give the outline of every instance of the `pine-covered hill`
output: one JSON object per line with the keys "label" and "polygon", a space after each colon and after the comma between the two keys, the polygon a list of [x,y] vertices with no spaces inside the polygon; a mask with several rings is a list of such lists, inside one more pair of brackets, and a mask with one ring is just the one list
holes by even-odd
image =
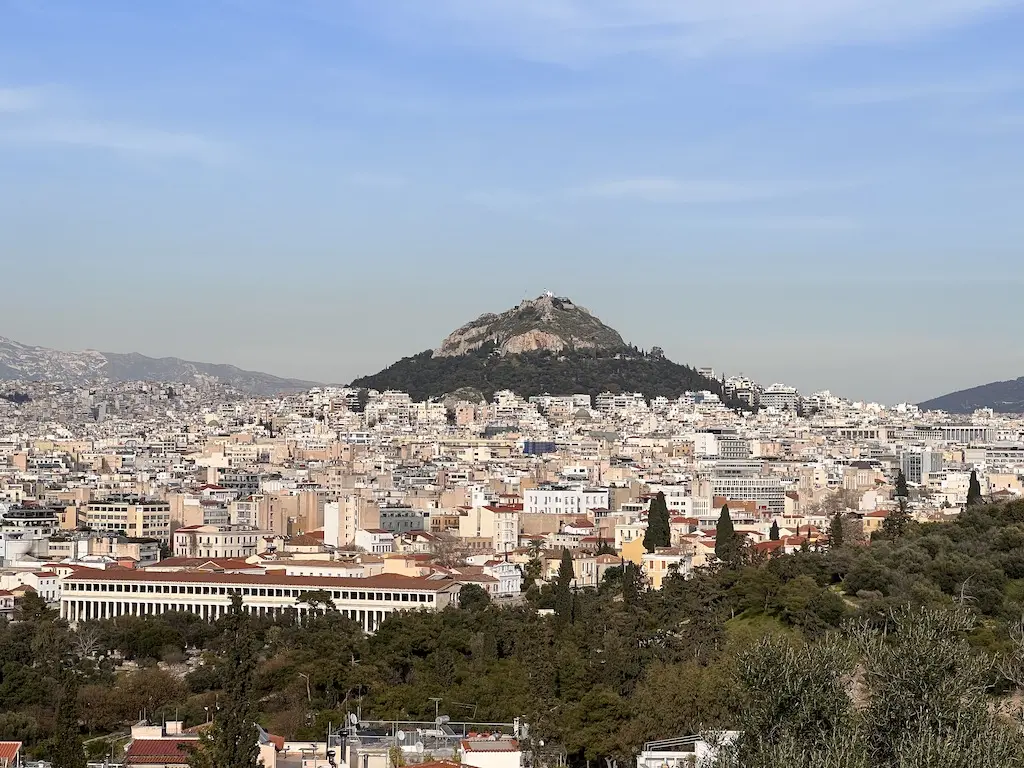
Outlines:
{"label": "pine-covered hill", "polygon": [[603,392],[640,392],[649,398],[660,396],[674,398],[687,391],[710,391],[721,395],[721,383],[705,377],[689,366],[675,363],[658,354],[646,354],[631,348],[620,351],[579,350],[559,353],[540,351],[501,355],[490,345],[460,356],[434,357],[431,349],[402,359],[376,374],[355,379],[350,386],[369,389],[405,391],[416,400],[440,397],[462,388],[477,389],[489,400],[497,390],[511,390],[524,397],[545,394],[559,395],[588,394],[594,397]]}
{"label": "pine-covered hill", "polygon": [[940,410],[952,413],[969,414],[978,409],[991,408],[996,412],[1013,414],[1024,413],[1024,377],[1013,380],[995,382],[948,394],[920,403],[919,407],[925,410]]}

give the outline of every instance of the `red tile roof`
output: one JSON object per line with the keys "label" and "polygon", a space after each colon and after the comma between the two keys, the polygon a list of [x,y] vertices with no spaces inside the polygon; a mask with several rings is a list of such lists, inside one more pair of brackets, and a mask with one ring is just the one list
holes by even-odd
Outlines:
{"label": "red tile roof", "polygon": [[187,738],[185,739],[137,739],[132,742],[126,753],[124,761],[125,765],[188,765],[190,756],[186,746],[198,744],[198,738]]}
{"label": "red tile roof", "polygon": [[317,576],[289,576],[278,573],[256,574],[234,574],[214,572],[163,571],[101,570],[96,569],[89,572],[78,572],[66,578],[65,583],[104,581],[116,581],[146,583],[188,583],[257,586],[291,586],[311,588],[362,589],[399,589],[422,590],[440,592],[450,587],[452,582],[418,577],[384,574],[360,578]]}
{"label": "red tile roof", "polygon": [[0,742],[0,762],[4,762],[12,764],[16,761],[22,745],[22,742],[13,742]]}
{"label": "red tile roof", "polygon": [[519,745],[516,740],[503,738],[495,740],[486,739],[465,739],[460,742],[464,752],[515,752],[519,751]]}
{"label": "red tile roof", "polygon": [[260,568],[260,564],[252,564],[241,558],[194,558],[179,556],[164,559],[152,564],[149,568],[179,568],[183,570],[194,569],[213,570],[217,569],[224,570],[249,570]]}
{"label": "red tile roof", "polygon": [[323,544],[323,537],[322,535],[318,538],[308,534],[302,534],[292,537],[286,541],[286,546],[318,546]]}

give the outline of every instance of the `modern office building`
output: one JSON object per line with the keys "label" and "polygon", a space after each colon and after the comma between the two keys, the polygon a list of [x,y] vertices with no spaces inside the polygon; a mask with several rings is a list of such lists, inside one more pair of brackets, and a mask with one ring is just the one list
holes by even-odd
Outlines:
{"label": "modern office building", "polygon": [[722,497],[735,500],[754,501],[759,508],[763,508],[773,516],[781,516],[785,511],[785,490],[780,478],[762,475],[760,462],[751,461],[736,461],[730,462],[722,461],[716,465],[710,479],[712,497]]}
{"label": "modern office building", "polygon": [[941,452],[925,448],[923,449],[913,449],[902,452],[900,456],[900,465],[907,482],[918,484],[923,483],[929,474],[942,471],[942,463],[943,457]]}

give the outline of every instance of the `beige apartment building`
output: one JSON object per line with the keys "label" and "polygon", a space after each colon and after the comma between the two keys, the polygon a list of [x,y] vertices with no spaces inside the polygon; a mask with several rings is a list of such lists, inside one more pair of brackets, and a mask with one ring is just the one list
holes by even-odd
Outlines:
{"label": "beige apartment building", "polygon": [[518,547],[520,508],[482,506],[469,509],[459,519],[459,536],[463,539],[488,539],[495,553],[511,552]]}
{"label": "beige apartment building", "polygon": [[143,566],[156,563],[160,560],[160,543],[155,539],[140,539],[121,536],[97,536],[93,534],[73,534],[72,536],[60,538],[56,537],[50,539],[48,557],[52,560],[78,559],[90,556],[108,557],[119,561],[130,560]]}
{"label": "beige apartment building", "polygon": [[243,526],[225,526],[204,525],[184,527],[175,530],[173,536],[173,554],[178,557],[223,559],[230,558],[247,558],[261,551],[264,538],[272,536],[272,532]]}
{"label": "beige apartment building", "polygon": [[136,496],[112,496],[105,499],[94,500],[82,507],[79,516],[79,522],[96,531],[108,531],[135,538],[153,538],[169,544],[170,540],[170,532],[171,508],[168,502]]}

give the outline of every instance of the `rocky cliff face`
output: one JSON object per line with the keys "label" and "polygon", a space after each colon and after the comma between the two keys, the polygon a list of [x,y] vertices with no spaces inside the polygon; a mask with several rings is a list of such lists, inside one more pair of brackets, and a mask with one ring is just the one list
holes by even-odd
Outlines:
{"label": "rocky cliff face", "polygon": [[213,379],[252,394],[270,394],[305,390],[318,385],[313,382],[282,378],[259,372],[247,371],[228,365],[190,362],[176,358],[153,358],[138,354],[105,353],[92,350],[69,352],[22,344],[0,336],[0,380],[34,380],[79,385],[95,380],[124,381],[141,380],[192,383],[206,379]]}
{"label": "rocky cliff face", "polygon": [[618,333],[604,324],[586,309],[573,303],[570,299],[557,297],[549,293],[532,300],[525,300],[516,307],[501,314],[485,314],[450,334],[434,352],[434,357],[453,357],[467,354],[493,342],[500,354],[514,354],[542,350],[558,352],[566,350],[598,349],[609,350],[624,348],[626,344]]}

